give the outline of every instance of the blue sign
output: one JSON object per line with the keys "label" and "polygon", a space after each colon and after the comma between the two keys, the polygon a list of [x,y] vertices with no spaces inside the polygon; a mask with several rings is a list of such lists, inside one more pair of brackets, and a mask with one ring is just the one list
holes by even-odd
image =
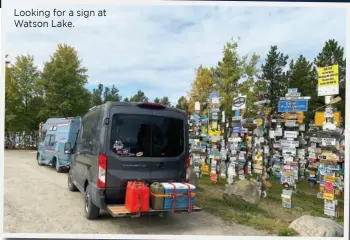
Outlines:
{"label": "blue sign", "polygon": [[210,98],[215,98],[219,97],[219,92],[211,92],[209,95]]}
{"label": "blue sign", "polygon": [[287,100],[279,101],[278,106],[278,112],[286,113],[291,112],[306,112],[308,109],[308,100],[301,99],[303,100]]}
{"label": "blue sign", "polygon": [[236,110],[235,113],[235,117],[241,116],[240,115],[240,110]]}
{"label": "blue sign", "polygon": [[294,93],[298,92],[298,89],[296,88],[288,88],[288,93]]}
{"label": "blue sign", "polygon": [[234,126],[232,129],[232,133],[241,133],[241,126]]}

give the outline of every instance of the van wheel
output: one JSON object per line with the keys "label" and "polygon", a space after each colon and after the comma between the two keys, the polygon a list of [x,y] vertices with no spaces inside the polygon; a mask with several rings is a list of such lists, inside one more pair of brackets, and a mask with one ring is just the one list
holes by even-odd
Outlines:
{"label": "van wheel", "polygon": [[58,166],[56,158],[55,159],[55,168],[58,173],[62,172],[62,168]]}
{"label": "van wheel", "polygon": [[91,191],[89,185],[86,188],[84,200],[84,206],[85,214],[86,218],[90,220],[97,219],[99,216],[99,211],[100,209],[92,202]]}
{"label": "van wheel", "polygon": [[37,153],[37,162],[39,166],[43,166],[44,164],[43,165],[40,161],[41,158],[40,153]]}
{"label": "van wheel", "polygon": [[73,177],[71,173],[71,171],[69,171],[68,176],[68,187],[69,191],[74,192],[76,192],[78,190],[76,186],[74,185],[73,181]]}

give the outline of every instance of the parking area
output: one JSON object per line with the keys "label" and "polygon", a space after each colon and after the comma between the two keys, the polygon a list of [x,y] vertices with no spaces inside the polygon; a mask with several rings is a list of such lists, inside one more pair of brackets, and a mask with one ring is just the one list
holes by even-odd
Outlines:
{"label": "parking area", "polygon": [[266,235],[266,233],[243,225],[225,223],[221,219],[203,211],[202,212],[190,214],[184,213],[167,216],[163,218],[156,216],[147,216],[139,218],[113,218],[106,212],[102,212],[100,219],[91,221],[87,220],[84,216],[83,207],[83,196],[78,192],[70,192],[67,187],[67,173],[58,173],[52,168],[44,166],[39,166],[36,161],[36,151],[13,150],[9,150],[5,152],[4,166],[5,164],[4,197],[4,232],[11,233],[69,233],[92,234],[160,234],[165,235],[172,234],[195,235]]}

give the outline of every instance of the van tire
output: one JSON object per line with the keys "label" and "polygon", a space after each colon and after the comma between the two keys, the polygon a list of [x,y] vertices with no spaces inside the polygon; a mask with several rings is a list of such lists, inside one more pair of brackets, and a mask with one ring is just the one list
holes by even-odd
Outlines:
{"label": "van tire", "polygon": [[84,209],[86,218],[90,220],[96,219],[99,217],[99,213],[100,209],[94,204],[92,200],[90,187],[91,186],[87,185],[84,198]]}
{"label": "van tire", "polygon": [[42,166],[45,165],[40,162],[40,157],[41,159],[40,153],[37,153],[37,162],[39,166]]}
{"label": "van tire", "polygon": [[73,181],[73,177],[71,173],[71,171],[69,171],[68,176],[68,187],[69,191],[74,192],[78,191],[77,187],[74,185]]}
{"label": "van tire", "polygon": [[61,173],[62,172],[62,168],[60,167],[58,167],[57,160],[58,159],[54,158],[55,162],[55,166],[56,172]]}

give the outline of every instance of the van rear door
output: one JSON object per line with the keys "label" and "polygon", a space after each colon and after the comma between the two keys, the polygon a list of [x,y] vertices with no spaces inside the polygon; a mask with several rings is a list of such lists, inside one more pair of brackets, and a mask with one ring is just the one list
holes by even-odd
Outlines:
{"label": "van rear door", "polygon": [[154,182],[166,182],[170,181],[181,182],[186,180],[186,158],[188,154],[188,138],[186,132],[186,116],[183,112],[171,110],[154,110],[153,115],[152,147],[152,158],[151,181]]}
{"label": "van rear door", "polygon": [[185,117],[183,113],[163,108],[158,109],[133,106],[116,105],[111,107],[109,119],[106,150],[107,160],[106,187],[106,201],[111,202],[124,199],[127,181],[139,180],[147,183],[151,183],[155,181],[180,181],[185,180],[186,176],[185,166],[186,156]]}

